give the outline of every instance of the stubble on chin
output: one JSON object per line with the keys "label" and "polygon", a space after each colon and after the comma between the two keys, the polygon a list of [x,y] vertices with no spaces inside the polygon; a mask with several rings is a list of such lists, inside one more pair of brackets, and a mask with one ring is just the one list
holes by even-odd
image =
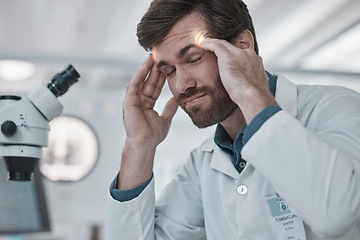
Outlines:
{"label": "stubble on chin", "polygon": [[210,98],[210,102],[207,107],[201,104],[196,106],[192,106],[188,108],[183,104],[179,104],[187,114],[188,114],[192,121],[194,125],[200,128],[205,128],[213,125],[223,121],[229,117],[238,107],[230,98],[225,89],[213,89],[206,89],[206,95]]}

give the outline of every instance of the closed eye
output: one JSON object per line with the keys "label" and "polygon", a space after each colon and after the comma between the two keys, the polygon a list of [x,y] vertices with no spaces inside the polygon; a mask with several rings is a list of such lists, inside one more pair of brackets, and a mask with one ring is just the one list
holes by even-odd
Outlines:
{"label": "closed eye", "polygon": [[166,76],[170,76],[171,74],[175,72],[175,69],[170,72],[166,74]]}
{"label": "closed eye", "polygon": [[196,59],[191,61],[191,63],[194,63],[202,59],[202,56],[198,57],[200,58],[196,58]]}
{"label": "closed eye", "polygon": [[173,66],[169,65],[165,65],[161,66],[158,66],[159,71],[165,76],[169,76],[173,74],[176,70],[177,69]]}

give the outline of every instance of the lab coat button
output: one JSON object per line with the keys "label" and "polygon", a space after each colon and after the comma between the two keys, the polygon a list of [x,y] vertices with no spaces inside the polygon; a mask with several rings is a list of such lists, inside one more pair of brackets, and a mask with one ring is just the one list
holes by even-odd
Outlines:
{"label": "lab coat button", "polygon": [[245,195],[246,194],[248,190],[246,186],[244,185],[239,185],[237,188],[237,192],[241,195]]}

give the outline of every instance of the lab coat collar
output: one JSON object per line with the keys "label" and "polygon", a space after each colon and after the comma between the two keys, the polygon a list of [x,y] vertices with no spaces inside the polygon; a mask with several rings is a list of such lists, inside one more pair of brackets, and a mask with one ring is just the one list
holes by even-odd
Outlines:
{"label": "lab coat collar", "polygon": [[[227,153],[223,151],[216,145],[214,141],[214,137],[211,137],[200,146],[200,149],[205,152],[213,152],[210,167],[231,177],[235,179],[238,179],[240,175],[233,165],[231,160],[231,156]],[[296,85],[291,82],[283,76],[279,75],[277,79],[276,91],[275,96],[276,101],[279,103],[280,107],[294,117],[296,117],[297,113],[297,90]]]}
{"label": "lab coat collar", "polygon": [[240,174],[239,173],[234,166],[232,161],[231,160],[231,155],[227,152],[223,151],[220,147],[216,146],[215,147],[212,156],[210,167],[218,171],[235,179],[238,179]]}
{"label": "lab coat collar", "polygon": [[204,152],[208,152],[212,153],[211,155],[210,166],[211,168],[231,177],[235,179],[239,179],[239,173],[234,166],[231,160],[231,158],[230,154],[224,151],[219,147],[218,147],[214,141],[214,136],[212,136],[212,137],[208,139],[200,146],[200,150]]}
{"label": "lab coat collar", "polygon": [[291,116],[296,117],[297,115],[297,90],[296,85],[289,81],[288,79],[283,76],[279,75],[277,79],[276,91],[275,96],[275,100],[279,103],[280,107],[291,115]]}

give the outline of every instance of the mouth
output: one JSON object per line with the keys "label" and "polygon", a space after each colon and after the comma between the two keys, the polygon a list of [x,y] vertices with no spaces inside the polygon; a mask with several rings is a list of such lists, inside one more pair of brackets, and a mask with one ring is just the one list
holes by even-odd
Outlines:
{"label": "mouth", "polygon": [[185,107],[189,107],[197,104],[201,102],[206,96],[206,94],[204,93],[196,95],[195,95],[188,98],[184,100]]}

